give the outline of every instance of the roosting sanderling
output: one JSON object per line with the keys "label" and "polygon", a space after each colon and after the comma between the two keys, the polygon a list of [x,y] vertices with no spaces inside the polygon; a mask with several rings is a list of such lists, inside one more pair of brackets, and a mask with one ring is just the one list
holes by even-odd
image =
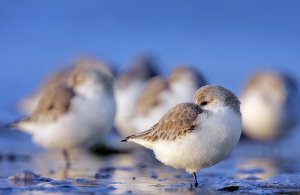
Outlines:
{"label": "roosting sanderling", "polygon": [[103,65],[96,68],[91,65],[79,65],[71,72],[66,81],[56,82],[44,89],[41,93],[41,97],[32,114],[25,118],[16,122],[10,124],[10,128],[18,128],[28,133],[32,134],[34,142],[41,145],[46,148],[53,148],[63,150],[64,156],[68,167],[70,162],[67,150],[75,147],[82,148],[89,147],[98,142],[112,127],[115,115],[115,102],[113,92],[113,77],[107,66]]}
{"label": "roosting sanderling", "polygon": [[230,91],[220,86],[206,85],[198,90],[195,95],[193,103],[183,103],[179,104],[166,113],[153,127],[148,130],[128,137],[121,141],[134,142],[154,151],[156,158],[163,163],[172,167],[184,169],[189,173],[194,174],[195,186],[198,186],[196,172],[204,168],[213,166],[227,157],[233,148],[238,143],[242,129],[242,123],[240,109],[240,103],[237,97]]}
{"label": "roosting sanderling", "polygon": [[115,95],[116,99],[117,109],[115,124],[119,132],[123,136],[127,136],[134,133],[133,128],[132,122],[133,118],[133,114],[137,100],[137,99],[141,93],[149,79],[157,74],[154,63],[152,58],[146,57],[139,57],[135,62],[129,71],[122,74],[117,78],[115,88]]}
{"label": "roosting sanderling", "polygon": [[255,140],[262,141],[271,141],[281,137],[286,134],[289,130],[293,128],[299,119],[299,93],[297,83],[288,75],[283,73],[271,71],[263,71],[257,73],[250,77],[246,84],[241,96],[241,109],[243,122],[244,132],[247,136]]}
{"label": "roosting sanderling", "polygon": [[18,103],[18,110],[23,113],[28,115],[31,114],[37,105],[40,98],[42,94],[42,90],[43,91],[54,83],[62,82],[63,80],[67,79],[71,70],[67,68],[65,69],[58,70],[53,73],[44,81],[39,89],[34,93],[24,98],[19,102]]}
{"label": "roosting sanderling", "polygon": [[190,67],[186,66],[177,66],[172,72],[168,79],[163,78],[162,76],[158,76],[150,80],[138,100],[133,120],[134,128],[136,132],[149,128],[155,124],[167,111],[176,105],[180,103],[189,102],[193,97],[196,91],[201,87],[207,83],[201,74],[194,69]]}
{"label": "roosting sanderling", "polygon": [[86,57],[82,57],[75,60],[75,61],[71,66],[67,66],[57,70],[48,76],[44,82],[42,82],[42,83],[38,90],[30,95],[22,99],[18,104],[18,110],[27,115],[31,114],[35,108],[42,94],[42,91],[44,91],[50,86],[54,83],[56,83],[65,82],[68,78],[70,74],[74,69],[83,68],[88,68],[86,67],[94,68],[95,70],[99,69],[100,73],[105,65],[103,62]]}

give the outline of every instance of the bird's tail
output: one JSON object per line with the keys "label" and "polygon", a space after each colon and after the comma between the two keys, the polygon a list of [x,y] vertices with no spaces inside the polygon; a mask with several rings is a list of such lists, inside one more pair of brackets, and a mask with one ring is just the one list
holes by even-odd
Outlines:
{"label": "bird's tail", "polygon": [[140,133],[139,133],[129,136],[122,140],[120,141],[123,142],[130,142],[131,140],[138,139],[142,139],[146,137],[151,131],[151,129]]}
{"label": "bird's tail", "polygon": [[28,119],[30,118],[23,118],[18,120],[17,120],[6,124],[5,127],[5,128],[10,129],[17,129],[21,128],[23,122],[24,123],[30,120]]}
{"label": "bird's tail", "polygon": [[124,139],[120,141],[122,142],[128,142],[128,140],[130,136],[129,136]]}
{"label": "bird's tail", "polygon": [[153,142],[150,141],[150,142],[146,139],[144,138],[147,138],[150,134],[151,136],[151,130],[153,129],[151,129],[134,135],[132,135],[128,137],[121,141],[124,142],[133,142],[143,146],[149,149],[153,149]]}

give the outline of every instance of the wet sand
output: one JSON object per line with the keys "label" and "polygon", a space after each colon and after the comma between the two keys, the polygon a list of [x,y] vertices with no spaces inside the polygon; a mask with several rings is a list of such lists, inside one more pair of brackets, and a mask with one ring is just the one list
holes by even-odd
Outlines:
{"label": "wet sand", "polygon": [[71,151],[72,166],[67,169],[60,151],[47,151],[40,148],[31,143],[30,137],[17,131],[2,130],[0,134],[0,194],[38,194],[42,193],[53,194],[75,194],[79,193],[90,194],[225,194],[234,192],[237,194],[244,193],[267,194],[300,192],[300,160],[296,147],[281,147],[287,145],[286,143],[267,145],[258,144],[243,140],[227,159],[215,166],[198,172],[199,188],[193,187],[193,177],[182,170],[178,170],[163,165],[155,160],[151,152],[139,149],[133,153],[121,153],[102,156],[83,151]]}

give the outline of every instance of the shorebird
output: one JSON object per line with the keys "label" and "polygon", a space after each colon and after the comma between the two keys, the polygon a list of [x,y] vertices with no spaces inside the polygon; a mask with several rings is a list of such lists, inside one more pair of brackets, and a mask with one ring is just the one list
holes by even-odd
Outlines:
{"label": "shorebird", "polygon": [[249,137],[255,140],[266,142],[267,141],[271,141],[281,137],[294,127],[299,119],[299,93],[297,84],[293,78],[286,74],[273,71],[263,71],[252,75],[246,84],[241,96],[241,110],[243,118],[244,133]]}
{"label": "shorebird", "polygon": [[117,78],[115,88],[115,94],[117,106],[117,110],[115,124],[119,132],[122,136],[126,136],[130,134],[134,133],[132,123],[133,119],[133,115],[137,99],[143,90],[148,80],[157,74],[154,63],[152,59],[143,57],[144,58],[138,58],[134,64],[129,71],[122,74]]}
{"label": "shorebird", "polygon": [[57,71],[56,71],[52,74],[43,82],[41,86],[37,91],[30,95],[24,98],[19,102],[18,103],[18,110],[19,110],[23,113],[28,115],[31,114],[36,107],[40,99],[42,94],[41,93],[42,91],[46,91],[44,90],[49,87],[54,83],[62,82],[63,81],[67,79],[71,70],[72,69],[64,68],[66,69],[61,69]]}
{"label": "shorebird", "polygon": [[206,82],[202,75],[199,72],[192,68],[187,66],[177,66],[172,72],[168,79],[161,76],[158,76],[150,80],[139,97],[137,101],[137,105],[135,111],[133,122],[134,126],[133,129],[137,132],[151,127],[157,121],[170,109],[176,105],[180,103],[187,102],[191,100],[198,89],[206,84]]}
{"label": "shorebird", "polygon": [[204,168],[213,166],[227,157],[233,148],[238,143],[242,129],[242,123],[240,109],[240,103],[238,99],[234,94],[224,87],[212,85],[206,85],[198,90],[195,94],[193,103],[182,103],[177,105],[170,110],[152,127],[148,130],[128,137],[121,141],[126,142],[133,142],[141,145],[153,151],[157,159],[166,165],[179,169],[184,169],[189,173],[194,175],[195,185],[197,188],[198,184],[196,172]]}
{"label": "shorebird", "polygon": [[67,150],[74,148],[87,148],[98,142],[112,127],[115,115],[115,103],[113,89],[113,77],[108,68],[104,66],[100,69],[93,66],[77,66],[69,75],[66,81],[58,82],[53,83],[48,87],[41,91],[41,96],[35,109],[28,117],[10,124],[10,128],[17,128],[27,133],[32,134],[34,142],[46,148],[62,149],[68,168],[70,166],[70,162]]}
{"label": "shorebird", "polygon": [[42,83],[38,90],[30,95],[22,99],[18,104],[18,109],[23,113],[27,115],[31,114],[37,105],[43,91],[50,86],[55,83],[66,82],[71,72],[75,69],[93,68],[96,70],[110,72],[112,71],[107,67],[105,63],[101,61],[86,57],[82,57],[77,59],[76,59],[71,66],[64,67],[60,69],[55,71],[47,77],[48,78],[44,81]]}

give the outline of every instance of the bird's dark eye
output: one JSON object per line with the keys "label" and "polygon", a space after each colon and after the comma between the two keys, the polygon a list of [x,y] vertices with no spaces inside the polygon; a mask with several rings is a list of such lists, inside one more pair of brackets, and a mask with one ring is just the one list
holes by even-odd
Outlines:
{"label": "bird's dark eye", "polygon": [[206,101],[203,102],[202,101],[200,105],[203,106],[207,105],[209,103]]}

